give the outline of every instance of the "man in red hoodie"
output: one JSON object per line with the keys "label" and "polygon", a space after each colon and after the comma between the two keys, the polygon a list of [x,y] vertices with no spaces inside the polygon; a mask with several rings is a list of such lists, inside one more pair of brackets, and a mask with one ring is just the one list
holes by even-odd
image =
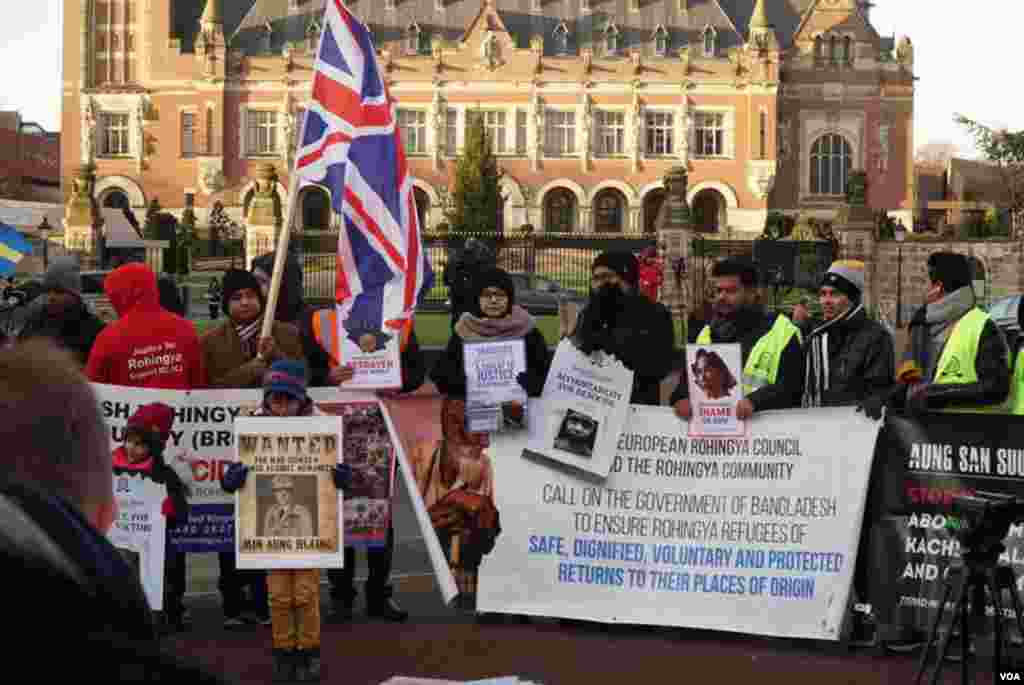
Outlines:
{"label": "man in red hoodie", "polygon": [[118,320],[107,326],[97,338],[88,359],[86,374],[92,382],[133,387],[188,390],[206,387],[206,381],[198,336],[193,323],[160,307],[156,275],[146,264],[130,263],[116,269],[105,278],[104,290],[118,314]]}

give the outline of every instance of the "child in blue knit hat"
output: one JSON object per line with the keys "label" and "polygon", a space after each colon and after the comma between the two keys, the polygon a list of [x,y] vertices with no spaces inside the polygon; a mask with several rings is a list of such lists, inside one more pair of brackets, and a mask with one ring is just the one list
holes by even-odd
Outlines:
{"label": "child in blue knit hat", "polygon": [[[318,682],[321,678],[319,569],[269,570],[267,577],[270,602],[274,663],[274,682]],[[264,403],[257,416],[289,417],[319,415],[306,391],[306,366],[304,362],[292,360],[280,360],[273,363],[264,377]],[[226,491],[233,492],[244,486],[249,468],[243,463],[233,463],[224,475],[223,486]],[[351,483],[351,468],[347,465],[338,463],[333,472],[334,483],[339,490],[345,491]],[[283,476],[275,479],[275,487],[287,488],[291,478]]]}

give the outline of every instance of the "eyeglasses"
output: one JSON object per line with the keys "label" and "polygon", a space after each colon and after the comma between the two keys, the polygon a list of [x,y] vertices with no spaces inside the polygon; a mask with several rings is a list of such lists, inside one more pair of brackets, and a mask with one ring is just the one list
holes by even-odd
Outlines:
{"label": "eyeglasses", "polygon": [[498,290],[485,290],[480,294],[480,299],[500,300],[508,300],[508,295],[504,291]]}

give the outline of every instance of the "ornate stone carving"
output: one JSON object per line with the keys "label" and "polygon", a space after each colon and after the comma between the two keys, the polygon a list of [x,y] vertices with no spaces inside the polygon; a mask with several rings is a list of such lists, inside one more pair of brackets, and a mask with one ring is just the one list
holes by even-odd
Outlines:
{"label": "ornate stone carving", "polygon": [[81,163],[84,165],[90,164],[94,161],[96,154],[95,144],[96,140],[96,132],[97,120],[95,106],[92,98],[88,96],[83,96],[82,103],[81,128]]}
{"label": "ornate stone carving", "polygon": [[137,170],[140,174],[143,171],[146,154],[146,148],[145,125],[147,104],[144,96],[139,98],[134,111],[136,143],[136,154],[135,154]]}
{"label": "ornate stone carving", "polygon": [[914,59],[914,49],[912,44],[910,38],[906,36],[902,36],[899,40],[896,47],[895,52],[896,61],[903,67],[912,71]]}
{"label": "ornate stone carving", "polygon": [[500,47],[497,34],[492,30],[488,29],[485,33],[481,42],[481,65],[488,70],[494,70],[499,64],[501,60]]}
{"label": "ornate stone carving", "polygon": [[684,166],[674,166],[664,176],[663,183],[667,194],[655,220],[655,227],[657,231],[668,230],[692,230],[692,216],[686,200],[688,189],[688,172]]}
{"label": "ornate stone carving", "polygon": [[219,192],[224,189],[225,184],[225,180],[223,172],[223,158],[219,157],[210,157],[206,158],[200,158],[198,172],[198,185],[205,195],[212,195]]}
{"label": "ornate stone carving", "polygon": [[777,165],[774,160],[751,160],[747,162],[747,179],[748,187],[755,196],[762,200],[766,199],[773,188],[776,177]]}

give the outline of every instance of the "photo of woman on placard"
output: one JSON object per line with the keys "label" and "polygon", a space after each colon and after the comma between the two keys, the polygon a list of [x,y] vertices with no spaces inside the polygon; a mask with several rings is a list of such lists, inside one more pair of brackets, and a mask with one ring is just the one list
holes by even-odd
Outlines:
{"label": "photo of woman on placard", "polygon": [[709,400],[717,400],[729,397],[738,383],[725,361],[715,351],[702,348],[697,350],[695,360],[691,367],[691,371],[697,385]]}

